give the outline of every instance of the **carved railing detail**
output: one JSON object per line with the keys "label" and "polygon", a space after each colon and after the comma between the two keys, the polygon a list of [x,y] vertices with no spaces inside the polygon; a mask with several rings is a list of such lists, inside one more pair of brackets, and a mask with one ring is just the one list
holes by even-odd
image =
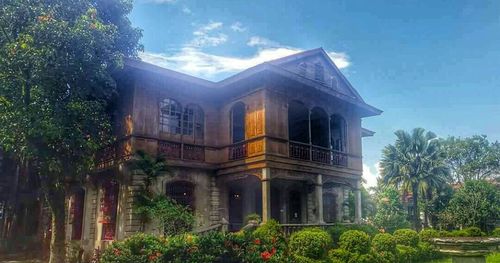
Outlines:
{"label": "carved railing detail", "polygon": [[242,142],[240,143],[239,143],[229,146],[229,150],[228,159],[231,160],[235,160],[242,159],[247,157],[247,144],[246,142]]}
{"label": "carved railing detail", "polygon": [[348,155],[345,153],[334,151],[330,149],[318,146],[315,146],[298,142],[293,142],[289,141],[289,157],[291,158],[303,160],[316,162],[331,165],[348,167]]}
{"label": "carved railing detail", "polygon": [[178,143],[166,141],[158,141],[158,155],[162,156],[168,159],[180,159],[181,157],[181,143]]}
{"label": "carved railing detail", "polygon": [[203,146],[192,145],[184,144],[183,147],[183,152],[182,156],[184,160],[202,161],[201,162],[205,161],[205,150]]}

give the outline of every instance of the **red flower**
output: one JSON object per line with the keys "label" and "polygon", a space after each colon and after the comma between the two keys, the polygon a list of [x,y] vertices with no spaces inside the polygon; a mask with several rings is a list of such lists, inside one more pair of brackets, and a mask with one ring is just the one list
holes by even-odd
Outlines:
{"label": "red flower", "polygon": [[272,256],[272,254],[270,252],[266,251],[265,251],[261,253],[261,257],[264,261],[268,261]]}
{"label": "red flower", "polygon": [[274,246],[271,251],[271,253],[273,256],[276,252],[276,248]]}
{"label": "red flower", "polygon": [[255,239],[254,242],[254,244],[259,245],[261,244],[261,240],[259,239]]}
{"label": "red flower", "polygon": [[115,255],[115,256],[119,256],[121,253],[121,251],[119,249],[115,248],[114,247],[113,252]]}

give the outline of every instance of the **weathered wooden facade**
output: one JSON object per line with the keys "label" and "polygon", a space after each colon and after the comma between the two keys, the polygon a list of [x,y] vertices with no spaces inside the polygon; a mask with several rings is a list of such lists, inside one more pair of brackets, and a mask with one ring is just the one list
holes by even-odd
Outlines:
{"label": "weathered wooden facade", "polygon": [[136,150],[143,150],[153,155],[163,155],[172,169],[172,173],[161,178],[154,187],[157,192],[166,194],[183,204],[191,206],[196,216],[196,228],[202,228],[228,221],[230,229],[238,229],[242,226],[245,216],[252,213],[259,213],[264,221],[273,218],[284,224],[339,222],[349,220],[346,202],[349,192],[354,191],[356,199],[355,221],[361,218],[360,194],[359,189],[362,172],[362,137],[374,134],[362,127],[362,118],[381,114],[380,110],[366,104],[322,49],[315,49],[256,66],[216,83],[196,78],[139,61],[128,61],[124,70],[118,79],[120,98],[117,103],[114,120],[117,142],[103,151],[97,173],[89,177],[88,183],[83,189],[75,189],[68,201],[68,239],[81,243],[85,249],[89,250],[140,231],[161,233],[152,223],[143,230],[132,208],[133,195],[142,182],[141,177],[128,170],[127,160]]}

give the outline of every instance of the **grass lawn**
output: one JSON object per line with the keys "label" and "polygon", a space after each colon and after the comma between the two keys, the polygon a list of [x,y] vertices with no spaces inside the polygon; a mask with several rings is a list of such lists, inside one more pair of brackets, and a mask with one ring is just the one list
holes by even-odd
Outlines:
{"label": "grass lawn", "polygon": [[[500,253],[493,253],[488,256],[486,260],[487,263],[500,263]],[[445,258],[447,259],[434,260],[428,263],[452,263],[451,258]]]}

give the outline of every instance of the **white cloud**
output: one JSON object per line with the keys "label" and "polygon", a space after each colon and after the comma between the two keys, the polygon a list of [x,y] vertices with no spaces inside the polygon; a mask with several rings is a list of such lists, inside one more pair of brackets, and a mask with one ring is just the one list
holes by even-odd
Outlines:
{"label": "white cloud", "polygon": [[[218,74],[225,73],[235,73],[265,62],[301,52],[305,50],[287,47],[267,48],[260,48],[253,56],[245,57],[237,57],[214,55],[195,47],[184,47],[179,52],[170,55],[166,54],[146,52],[140,54],[141,59],[147,62],[163,67],[183,72],[194,76],[211,78]],[[343,53],[328,52],[339,68],[344,68],[348,66],[349,62],[346,55],[338,55]]]}
{"label": "white cloud", "polygon": [[200,47],[209,46],[217,46],[224,43],[228,40],[228,36],[221,32],[214,32],[222,28],[223,24],[222,22],[211,22],[207,24],[200,27],[192,33],[196,37],[191,41],[190,46]]}
{"label": "white cloud", "polygon": [[380,164],[378,161],[376,164],[371,167],[365,164],[363,164],[363,177],[366,182],[364,184],[366,188],[373,187],[377,185],[377,180],[380,176]]}
{"label": "white cloud", "polygon": [[244,28],[241,22],[236,22],[231,25],[231,29],[236,32],[243,32],[247,30],[245,27]]}
{"label": "white cloud", "polygon": [[192,10],[186,6],[185,5],[182,9],[182,12],[186,14],[191,14],[192,12]]}
{"label": "white cloud", "polygon": [[277,47],[281,46],[280,44],[276,42],[263,37],[257,36],[252,36],[247,43],[248,46],[255,47]]}

